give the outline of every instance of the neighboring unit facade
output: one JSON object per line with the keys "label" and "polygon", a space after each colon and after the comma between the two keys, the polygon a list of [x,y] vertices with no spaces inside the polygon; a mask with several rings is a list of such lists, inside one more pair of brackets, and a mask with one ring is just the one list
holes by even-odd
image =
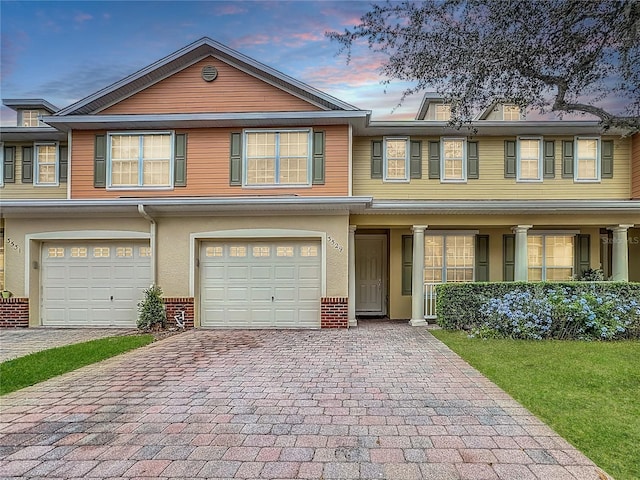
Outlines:
{"label": "neighboring unit facade", "polygon": [[[370,122],[370,113],[337,100],[211,40],[205,38],[60,111],[39,100],[44,126],[3,128],[2,218],[5,286],[18,298],[2,303],[0,314],[23,326],[135,326],[136,306],[144,289],[154,282],[163,288],[170,318],[203,328],[313,328],[354,326],[357,317],[386,316],[422,324],[433,315],[432,286],[442,281],[560,280],[600,266],[616,280],[640,280],[640,230],[640,180],[639,136],[601,135],[596,122],[527,122],[513,106],[498,104],[476,124],[476,134],[447,127],[448,106],[427,95],[416,120],[405,122]],[[22,112],[36,102],[4,101],[18,112],[18,122],[33,121]],[[31,167],[33,182],[23,173]]]}

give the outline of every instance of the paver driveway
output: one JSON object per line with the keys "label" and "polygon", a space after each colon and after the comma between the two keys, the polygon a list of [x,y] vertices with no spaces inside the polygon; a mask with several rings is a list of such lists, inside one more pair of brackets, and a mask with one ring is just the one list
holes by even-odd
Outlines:
{"label": "paver driveway", "polygon": [[390,322],[362,323],[357,329],[326,331],[191,331],[0,398],[0,476],[6,477],[79,478],[153,478],[328,479],[519,479],[600,479],[595,465],[423,329]]}

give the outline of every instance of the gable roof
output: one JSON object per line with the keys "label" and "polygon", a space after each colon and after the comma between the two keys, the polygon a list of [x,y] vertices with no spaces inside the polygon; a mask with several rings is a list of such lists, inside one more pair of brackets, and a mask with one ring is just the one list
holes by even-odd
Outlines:
{"label": "gable roof", "polygon": [[431,103],[443,104],[444,100],[443,96],[435,92],[425,92],[421,103],[415,118],[415,120],[424,120],[427,113],[429,107]]}
{"label": "gable roof", "polygon": [[54,113],[59,111],[59,108],[45,100],[40,98],[32,98],[28,99],[2,99],[2,104],[11,109],[16,111],[19,109],[42,109],[47,111],[50,113]]}
{"label": "gable roof", "polygon": [[55,116],[94,114],[160,81],[208,56],[212,56],[238,69],[319,107],[324,110],[359,110],[358,108],[329,95],[257,61],[207,37],[204,37],[185,47],[75,103],[57,112]]}

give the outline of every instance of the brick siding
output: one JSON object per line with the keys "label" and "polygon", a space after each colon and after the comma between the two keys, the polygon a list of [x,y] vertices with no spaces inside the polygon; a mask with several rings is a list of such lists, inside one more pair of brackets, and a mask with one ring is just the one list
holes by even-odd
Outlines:
{"label": "brick siding", "polygon": [[181,311],[184,311],[184,316],[185,328],[194,328],[194,297],[170,297],[163,299],[166,305],[167,321],[167,326],[170,327],[176,326],[175,316],[180,314]]}
{"label": "brick siding", "polygon": [[321,299],[321,328],[348,328],[348,299],[345,297],[327,297]]}
{"label": "brick siding", "polygon": [[29,325],[29,298],[10,298],[8,299],[0,298],[0,328],[16,328],[14,327],[27,328]]}

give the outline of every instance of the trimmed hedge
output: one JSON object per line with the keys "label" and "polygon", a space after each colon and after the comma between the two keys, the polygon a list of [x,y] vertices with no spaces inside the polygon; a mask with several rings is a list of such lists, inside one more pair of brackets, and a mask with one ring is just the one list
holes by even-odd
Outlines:
{"label": "trimmed hedge", "polygon": [[640,338],[640,283],[615,282],[500,282],[496,283],[446,283],[437,286],[436,304],[437,324],[446,329],[471,331],[475,336],[488,337],[529,338],[533,339],[544,338],[614,339],[623,338]]}

